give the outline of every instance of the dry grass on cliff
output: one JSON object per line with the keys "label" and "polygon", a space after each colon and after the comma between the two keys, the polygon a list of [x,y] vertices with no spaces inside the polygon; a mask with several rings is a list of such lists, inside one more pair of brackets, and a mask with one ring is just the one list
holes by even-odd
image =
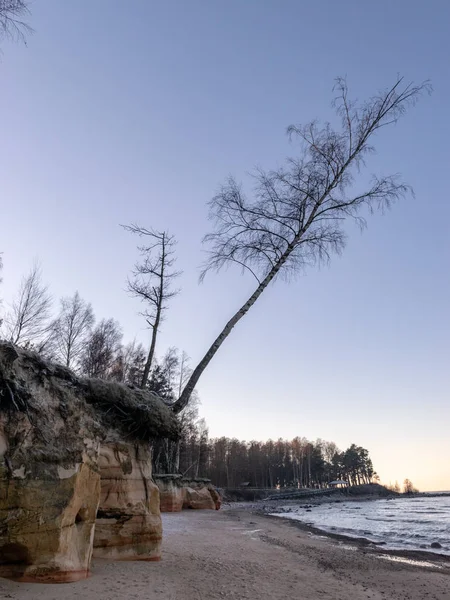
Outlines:
{"label": "dry grass on cliff", "polygon": [[178,435],[178,424],[175,416],[165,404],[156,396],[149,392],[121,384],[92,379],[81,381],[84,397],[100,414],[103,422],[110,427],[119,428],[125,436],[141,441],[149,441],[154,438],[167,438],[176,439]]}
{"label": "dry grass on cliff", "polygon": [[113,430],[126,439],[139,442],[147,442],[156,438],[168,438],[175,439],[178,435],[178,422],[171,410],[154,394],[114,382],[79,378],[71,371],[63,366],[50,363],[35,353],[21,349],[5,342],[0,342],[0,412],[14,414],[25,413],[36,428],[52,420],[52,415],[48,413],[50,396],[57,399],[56,407],[53,401],[53,407],[65,420],[68,413],[72,412],[76,404],[81,411],[93,417],[92,422],[96,430],[99,422],[104,433]]}

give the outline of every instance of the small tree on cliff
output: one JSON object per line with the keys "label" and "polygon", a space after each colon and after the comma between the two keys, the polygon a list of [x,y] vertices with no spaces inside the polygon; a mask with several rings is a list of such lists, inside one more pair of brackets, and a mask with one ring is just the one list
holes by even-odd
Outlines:
{"label": "small tree on cliff", "polygon": [[152,332],[150,345],[140,386],[146,388],[155,352],[157,337],[164,314],[168,307],[168,302],[178,294],[179,290],[173,287],[174,281],[182,272],[174,270],[176,239],[166,231],[160,232],[150,230],[133,224],[129,226],[123,226],[126,230],[146,239],[149,245],[138,246],[142,261],[136,264],[133,273],[133,277],[128,279],[128,291],[142,302],[145,307],[141,314],[145,319]]}
{"label": "small tree on cliff", "polygon": [[41,270],[37,263],[32,266],[28,275],[24,276],[21,282],[17,295],[12,304],[11,310],[5,319],[8,339],[13,343],[19,345],[39,349],[40,344],[48,337],[49,321],[51,315],[52,299],[47,286],[42,283]]}
{"label": "small tree on cliff", "polygon": [[70,368],[74,368],[78,366],[79,361],[84,349],[85,343],[94,323],[94,315],[91,305],[83,300],[77,291],[72,297],[62,298],[60,312],[52,327],[53,331],[53,340],[56,350],[56,356],[64,365]]}
{"label": "small tree on cliff", "polygon": [[125,346],[121,346],[118,351],[110,372],[110,378],[115,381],[128,384],[139,388],[146,360],[146,353],[142,345],[135,340]]}
{"label": "small tree on cliff", "polygon": [[83,346],[82,353],[80,359],[81,372],[88,377],[104,379],[112,378],[112,370],[115,363],[121,350],[122,330],[118,322],[113,319],[102,319],[90,334]]}
{"label": "small tree on cliff", "polygon": [[315,120],[304,126],[289,126],[288,135],[299,140],[301,145],[300,156],[288,160],[284,168],[267,172],[260,170],[256,172],[253,198],[248,199],[239,184],[232,178],[228,179],[210,203],[210,217],[214,223],[214,230],[203,239],[209,247],[209,257],[204,266],[202,278],[210,271],[218,271],[230,265],[237,265],[255,279],[256,287],[253,293],[225,325],[193,372],[174,408],[175,412],[180,411],[186,404],[200,377],[234,327],[245,315],[271,283],[280,275],[286,276],[330,258],[331,253],[343,251],[346,237],[342,224],[348,219],[354,220],[361,226],[366,225],[361,211],[388,208],[393,202],[407,194],[409,187],[396,176],[373,177],[372,183],[366,190],[351,193],[356,176],[364,165],[366,157],[373,151],[372,138],[381,128],[396,122],[424,91],[431,91],[428,82],[419,85],[407,84],[400,78],[388,89],[359,104],[350,100],[345,80],[340,78],[336,80],[334,106],[341,119],[341,128],[336,130],[327,122],[321,127]]}

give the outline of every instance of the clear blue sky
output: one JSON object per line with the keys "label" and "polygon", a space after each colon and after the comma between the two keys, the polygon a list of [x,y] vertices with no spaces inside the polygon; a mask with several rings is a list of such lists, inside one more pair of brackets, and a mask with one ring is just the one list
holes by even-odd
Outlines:
{"label": "clear blue sky", "polygon": [[208,229],[206,204],[228,173],[242,179],[256,165],[271,168],[295,151],[284,134],[286,126],[315,118],[330,119],[333,77],[345,74],[355,95],[362,98],[393,82],[398,72],[415,81],[431,78],[436,92],[423,100],[397,125],[381,134],[368,170],[386,174],[398,171],[415,188],[416,198],[401,202],[387,215],[374,217],[363,234],[353,227],[346,252],[325,268],[309,271],[288,285],[280,281],[272,287],[232,334],[202,379],[199,389],[210,433],[247,439],[303,436],[334,440],[343,448],[355,441],[369,449],[383,481],[408,478],[423,489],[450,488],[449,317],[450,204],[448,200],[450,57],[450,5],[444,0],[364,3],[358,0],[310,2],[293,1],[135,0],[126,3],[113,0],[35,0],[30,21],[35,30],[27,47],[4,43],[0,67],[2,205],[0,246],[5,265],[0,296],[9,301],[33,259],[39,257],[55,298],[78,291],[92,303],[98,318],[113,316],[121,322],[127,339],[149,340],[133,301],[124,292],[126,274],[135,259],[135,240],[117,224],[136,221],[150,227],[170,229],[178,238],[183,294],[174,301],[159,342],[160,354],[171,344],[186,350],[195,362],[252,288],[253,282],[233,271],[197,286],[202,236]]}

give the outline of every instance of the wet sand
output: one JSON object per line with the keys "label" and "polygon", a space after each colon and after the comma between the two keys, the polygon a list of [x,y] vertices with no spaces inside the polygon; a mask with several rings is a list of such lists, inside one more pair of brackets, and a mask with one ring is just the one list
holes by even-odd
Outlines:
{"label": "wet sand", "polygon": [[132,562],[116,563],[94,561],[91,579],[71,584],[57,585],[22,584],[0,579],[0,598],[19,600],[212,600],[218,599],[311,600],[450,600],[450,562],[423,558],[415,563],[404,562],[379,552],[375,553],[363,545],[357,545],[316,535],[280,518],[266,516],[235,508],[218,511],[189,511],[163,515],[164,531],[163,557],[161,562],[153,563]]}

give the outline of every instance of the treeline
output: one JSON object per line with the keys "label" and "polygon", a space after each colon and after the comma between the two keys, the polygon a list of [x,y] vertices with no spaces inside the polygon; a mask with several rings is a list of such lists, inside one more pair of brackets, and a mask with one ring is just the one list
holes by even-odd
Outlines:
{"label": "treeline", "polygon": [[[265,442],[253,441],[248,442],[226,437],[210,439],[205,421],[198,418],[198,398],[195,394],[187,408],[180,413],[181,437],[177,443],[166,440],[157,441],[154,446],[154,470],[158,473],[181,473],[187,476],[210,478],[216,486],[231,488],[246,484],[255,487],[322,487],[335,480],[345,480],[353,486],[378,480],[368,450],[353,443],[346,451],[340,451],[335,443],[319,440],[312,442],[305,438],[297,437],[290,441],[281,439],[274,441],[270,440]],[[153,369],[148,388],[158,393],[165,402],[171,404],[179,392],[174,386],[179,385],[180,390],[190,375],[187,356],[171,349],[160,364]]]}
{"label": "treeline", "polygon": [[353,444],[344,452],[339,451],[335,443],[319,440],[312,442],[304,438],[297,437],[290,441],[281,439],[274,441],[259,442],[255,441],[248,442],[223,437],[209,440],[202,430],[197,436],[182,440],[180,470],[210,478],[219,487],[235,488],[244,484],[254,487],[268,488],[281,487],[298,487],[317,488],[322,487],[335,480],[346,480],[352,485],[367,483],[378,479],[367,450]]}

